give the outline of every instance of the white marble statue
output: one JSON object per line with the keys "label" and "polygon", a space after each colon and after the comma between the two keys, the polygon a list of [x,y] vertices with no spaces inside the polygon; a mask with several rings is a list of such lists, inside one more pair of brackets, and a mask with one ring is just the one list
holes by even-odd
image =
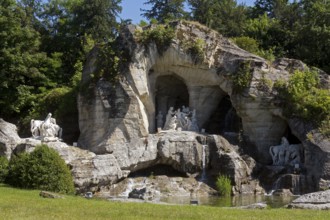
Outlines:
{"label": "white marble statue", "polygon": [[[163,130],[168,130],[189,131],[194,131],[198,133],[199,129],[196,116],[196,110],[190,111],[188,106],[187,108],[183,105],[181,110],[180,108],[175,111],[174,111],[173,107],[170,107],[167,114],[166,119],[165,126],[164,124]],[[158,116],[156,118],[158,121]]]}
{"label": "white marble statue", "polygon": [[188,130],[190,131],[193,131],[198,132],[199,130],[199,128],[197,122],[196,114],[196,110],[194,109],[192,113],[191,120],[191,124],[189,128],[188,126]]}
{"label": "white marble statue", "polygon": [[31,131],[33,138],[38,139],[40,139],[46,141],[56,141],[60,139],[61,139],[62,133],[62,128],[60,128],[60,126],[56,124],[56,120],[50,116],[53,114],[49,113],[44,121],[31,119]]}
{"label": "white marble statue", "polygon": [[170,110],[169,108],[168,112],[166,116],[166,119],[165,124],[163,130],[169,130],[169,125],[172,118],[175,113],[172,106],[171,108],[170,106]]}
{"label": "white marble statue", "polygon": [[175,114],[171,119],[169,123],[169,130],[176,130],[177,126],[177,117]]}
{"label": "white marble statue", "polygon": [[298,144],[290,145],[288,141],[285,137],[282,137],[280,145],[272,146],[270,147],[269,151],[273,161],[273,165],[284,166],[288,165],[293,166],[295,166],[295,164],[300,164],[301,162],[301,144]]}
{"label": "white marble statue", "polygon": [[185,120],[185,114],[182,112],[181,111],[179,108],[176,112],[177,122],[177,129],[180,128],[183,130],[184,130]]}

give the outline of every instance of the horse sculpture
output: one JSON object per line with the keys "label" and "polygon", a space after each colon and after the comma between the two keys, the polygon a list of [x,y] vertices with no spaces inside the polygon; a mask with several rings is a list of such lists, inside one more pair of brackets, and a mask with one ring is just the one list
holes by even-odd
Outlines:
{"label": "horse sculpture", "polygon": [[290,145],[288,141],[285,137],[282,137],[280,145],[272,146],[269,148],[269,152],[271,156],[273,161],[273,165],[283,166],[287,165],[294,166],[295,164],[299,164],[301,163],[301,159],[302,149],[301,144],[294,144]]}

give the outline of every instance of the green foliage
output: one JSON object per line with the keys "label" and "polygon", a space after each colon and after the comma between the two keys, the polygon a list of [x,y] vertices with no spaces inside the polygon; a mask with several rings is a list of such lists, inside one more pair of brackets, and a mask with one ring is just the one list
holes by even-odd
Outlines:
{"label": "green foliage", "polygon": [[286,104],[285,112],[288,117],[298,117],[308,121],[313,122],[320,127],[320,131],[327,135],[329,132],[330,99],[330,91],[326,89],[319,88],[319,81],[318,72],[312,70],[303,72],[299,71],[295,71],[293,75],[289,79],[288,85],[282,82],[277,82],[274,86],[279,92],[279,97],[285,100]]}
{"label": "green foliage", "polygon": [[145,27],[149,24],[144,20],[141,20],[139,24],[137,24],[141,27]]}
{"label": "green foliage", "polygon": [[177,19],[181,19],[187,16],[187,12],[184,11],[184,4],[185,0],[170,0],[172,1],[164,0],[148,0],[148,1],[143,4],[145,4],[152,5],[150,10],[141,9],[142,13],[143,14],[141,15],[150,20],[152,19],[156,19],[157,21],[161,23],[165,23],[169,21]]}
{"label": "green foliage", "polygon": [[184,42],[183,43],[183,47],[192,57],[195,63],[202,62],[204,61],[204,49],[206,45],[205,41],[202,39],[199,38],[195,40],[191,40]]}
{"label": "green foliage", "polygon": [[231,194],[231,181],[229,177],[225,175],[219,175],[216,181],[216,186],[221,197],[222,196],[230,196]]}
{"label": "green foliage", "polygon": [[120,73],[123,67],[124,68],[125,68],[125,64],[129,61],[129,57],[128,53],[129,53],[126,49],[122,48],[116,41],[110,41],[107,43],[98,45],[97,69],[91,76],[91,77],[94,82],[101,78],[107,79],[109,81],[114,82],[118,81],[120,77]]}
{"label": "green foliage", "polygon": [[25,10],[13,1],[7,0],[2,0],[0,6],[0,68],[0,93],[2,98],[0,100],[0,116],[8,118],[17,117],[26,114],[27,110],[33,107],[36,97],[42,90],[55,87],[57,83],[54,79],[61,63],[59,57],[55,54],[50,53],[49,57],[47,53],[40,51],[40,35],[32,25],[29,16]]}
{"label": "green foliage", "polygon": [[217,31],[227,37],[232,37],[241,36],[247,14],[247,8],[243,5],[238,5],[236,0],[202,0],[204,1],[196,0],[187,0],[191,7],[193,20],[197,21]]}
{"label": "green foliage", "polygon": [[156,43],[159,52],[161,53],[165,48],[169,46],[172,40],[175,36],[175,32],[173,28],[168,25],[164,25],[160,24],[161,25],[152,26],[143,30],[144,31],[137,31],[136,30],[135,35],[138,41],[146,45],[153,42]]}
{"label": "green foliage", "polygon": [[42,146],[37,146],[35,150],[30,154],[24,153],[12,157],[9,163],[8,174],[6,179],[6,183],[16,187],[22,188],[35,189],[47,190],[55,192],[70,193],[74,192],[73,180],[69,169],[62,158],[58,154],[56,151],[50,148],[45,145],[40,145]]}
{"label": "green foliage", "polygon": [[237,72],[233,74],[232,78],[233,82],[233,86],[235,91],[240,93],[244,91],[244,89],[248,88],[250,85],[252,78],[252,76],[250,62],[241,62],[240,64]]}
{"label": "green foliage", "polygon": [[232,38],[232,40],[236,45],[245,50],[252,53],[271,61],[275,60],[275,55],[274,57],[272,49],[266,50],[264,50],[259,47],[259,43],[254,39],[249,37],[244,36],[240,37]]}
{"label": "green foliage", "polygon": [[8,173],[8,161],[6,157],[2,156],[0,156],[0,183],[4,182],[5,179]]}
{"label": "green foliage", "polygon": [[111,39],[114,33],[113,32],[114,28],[117,24],[116,20],[116,16],[121,12],[121,5],[120,7],[121,0],[82,0],[72,8],[72,13],[73,15],[72,20],[72,24],[76,29],[80,36],[84,36],[86,34],[91,35],[93,39],[97,42],[104,42],[105,39]]}

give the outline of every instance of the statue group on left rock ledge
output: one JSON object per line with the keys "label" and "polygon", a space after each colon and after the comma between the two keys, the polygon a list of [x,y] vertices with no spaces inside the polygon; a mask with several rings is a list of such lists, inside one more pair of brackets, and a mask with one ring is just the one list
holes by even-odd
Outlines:
{"label": "statue group on left rock ledge", "polygon": [[53,114],[49,113],[46,118],[45,120],[36,120],[32,119],[30,125],[31,123],[31,129],[32,137],[36,139],[39,139],[43,141],[56,141],[61,140],[62,136],[62,128],[58,125],[56,123],[56,119],[51,117],[52,115]]}
{"label": "statue group on left rock ledge", "polygon": [[173,107],[170,107],[166,116],[165,124],[164,124],[162,111],[159,111],[159,112],[156,118],[157,120],[157,128],[160,129],[164,130],[193,131],[198,132],[199,130],[196,117],[196,110],[190,111],[189,107],[182,106],[182,109],[178,108],[175,112]]}

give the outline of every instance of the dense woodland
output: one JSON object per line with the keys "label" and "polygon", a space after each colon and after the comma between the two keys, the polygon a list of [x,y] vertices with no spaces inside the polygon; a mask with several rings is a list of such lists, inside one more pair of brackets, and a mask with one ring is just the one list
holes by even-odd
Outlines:
{"label": "dense woodland", "polygon": [[[108,55],[111,59],[112,46],[115,38],[123,25],[132,22],[128,20],[120,20],[118,16],[122,9],[120,0],[0,0],[0,117],[20,125],[28,125],[31,118],[42,118],[49,112],[55,113],[55,117],[66,118],[77,114],[76,103],[76,95],[79,89],[79,83],[84,61],[89,51],[97,44],[101,45],[108,44]],[[319,68],[330,73],[330,1],[324,0],[256,0],[254,6],[250,7],[239,4],[234,0],[146,0],[145,4],[151,6],[150,10],[141,9],[141,14],[147,21],[141,21],[141,26],[150,23],[166,23],[172,20],[183,19],[196,21],[218,31],[223,35],[230,38],[241,47],[271,61],[279,57],[286,57],[299,59],[311,66]],[[188,11],[184,4],[188,4]]]}

